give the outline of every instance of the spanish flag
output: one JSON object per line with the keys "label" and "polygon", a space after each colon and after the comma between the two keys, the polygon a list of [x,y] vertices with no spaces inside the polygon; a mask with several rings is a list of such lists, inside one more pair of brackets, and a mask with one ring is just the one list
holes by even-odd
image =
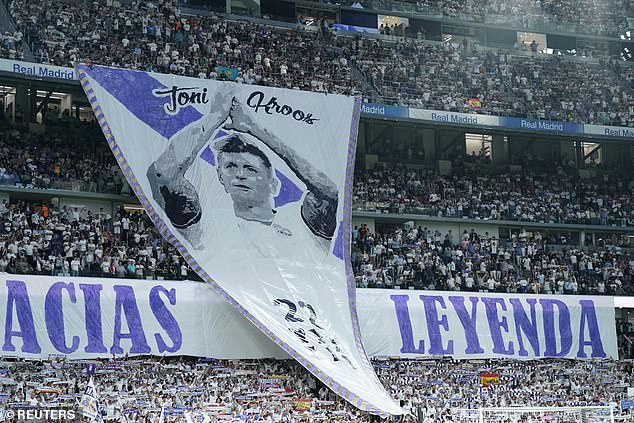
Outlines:
{"label": "spanish flag", "polygon": [[309,411],[312,405],[312,401],[309,399],[295,399],[293,405],[295,410],[299,412]]}
{"label": "spanish flag", "polygon": [[492,384],[498,384],[500,383],[500,379],[499,374],[493,373],[483,373],[479,375],[481,379],[481,384],[486,387],[490,386]]}
{"label": "spanish flag", "polygon": [[476,98],[469,98],[467,101],[467,106],[470,108],[481,108],[482,106],[480,99]]}

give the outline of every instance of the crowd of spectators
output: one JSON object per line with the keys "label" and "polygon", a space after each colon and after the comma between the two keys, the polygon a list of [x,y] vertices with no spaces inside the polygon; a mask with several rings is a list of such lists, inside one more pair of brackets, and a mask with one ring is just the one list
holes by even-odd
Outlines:
{"label": "crowd of spectators", "polygon": [[[482,407],[504,407],[523,406],[574,407],[596,405],[612,406],[616,416],[621,414],[619,403],[632,379],[632,366],[630,362],[588,362],[553,360],[534,362],[483,360],[474,360],[459,362],[448,360],[386,360],[383,364],[375,363],[376,371],[395,399],[403,401],[406,408],[423,407],[425,422],[442,421],[465,421],[464,408],[471,409]],[[506,415],[487,421],[544,421],[549,419],[539,415],[532,420],[528,416]],[[500,383],[483,386],[481,374],[494,375],[499,378]],[[551,416],[552,420],[567,421],[563,416]]]}
{"label": "crowd of spectators", "polygon": [[[91,379],[95,387],[103,420],[137,422],[233,421],[283,423],[315,422],[324,421],[335,423],[367,423],[381,420],[357,410],[336,396],[293,360],[226,360],[179,358],[124,357],[108,360],[70,360],[57,357],[47,360],[3,359],[0,364],[3,373],[1,395],[7,408],[17,409],[31,406],[74,409]],[[380,379],[390,393],[410,414],[399,420],[403,423],[445,421],[464,421],[465,414],[479,407],[506,406],[611,406],[615,417],[629,417],[629,411],[621,409],[619,401],[626,398],[626,388],[632,384],[632,365],[630,361],[576,361],[555,359],[535,361],[472,360],[468,361],[376,359],[373,363]],[[498,383],[483,383],[482,374],[497,377]]]}
{"label": "crowd of spectators", "polygon": [[7,128],[0,130],[0,184],[13,186],[33,188],[54,188],[81,191],[117,194],[129,194],[129,187],[105,142],[103,142],[103,135],[95,127],[88,127],[75,131],[53,129],[49,128],[45,133],[15,128]]}
{"label": "crowd of spectators", "polygon": [[561,167],[555,173],[524,166],[521,172],[502,172],[488,173],[482,169],[475,171],[468,167],[457,166],[451,175],[440,175],[437,170],[425,169],[411,169],[401,166],[378,166],[366,172],[357,172],[354,188],[354,204],[357,209],[394,213],[410,213],[444,217],[533,222],[596,225],[634,226],[634,182],[625,174],[604,174],[599,177],[581,179],[576,171]]}
{"label": "crowd of spectators", "polygon": [[275,30],[272,26],[255,24],[247,21],[234,22],[226,20],[219,15],[182,17],[177,7],[178,1],[170,0],[154,3],[135,1],[119,5],[110,1],[91,2],[69,13],[66,2],[56,0],[38,1],[14,1],[11,5],[11,12],[19,28],[24,31],[38,60],[44,63],[73,67],[78,63],[92,63],[203,78],[217,79],[227,77],[223,69],[236,70],[231,78],[244,83],[332,93],[358,94],[347,61],[334,49],[324,48],[318,40],[320,32]]}
{"label": "crowd of spectators", "polygon": [[[395,46],[364,39],[337,39],[337,46],[322,42],[320,32],[281,30],[248,22],[232,22],[219,17],[182,17],[171,0],[148,3],[134,1],[124,6],[110,0],[85,3],[79,8],[69,8],[65,1],[12,1],[10,9],[20,31],[0,35],[0,56],[20,60],[22,33],[41,62],[70,67],[81,61],[212,79],[229,77],[220,69],[229,68],[238,82],[333,93],[360,94],[351,66],[358,66],[376,86],[386,103],[425,108],[628,126],[634,121],[630,95],[610,68],[536,55],[532,57],[412,41],[399,41]],[[96,385],[106,421],[153,422],[177,422],[206,416],[211,422],[238,418],[242,421],[368,423],[374,420],[338,398],[294,361],[125,358],[97,362],[93,373],[84,361],[59,360],[27,361],[4,358],[0,363],[2,401],[10,407],[76,404],[91,377]],[[527,293],[613,295],[634,294],[634,256],[623,249],[608,245],[594,250],[548,247],[539,233],[523,234],[507,242],[473,231],[457,234],[411,226],[373,235],[364,225],[353,231],[352,261],[358,286]],[[616,178],[579,180],[560,169],[557,178],[532,171],[494,175],[454,173],[450,176],[403,169],[376,169],[357,176],[354,199],[361,207],[400,213],[420,209],[435,216],[602,225],[634,225],[632,181]],[[375,359],[377,374],[393,397],[407,410],[427,421],[459,421],[462,410],[486,406],[612,406],[617,416],[628,414],[618,407],[632,381],[632,362],[543,360],[538,362]],[[136,278],[196,279],[176,250],[166,243],[143,213],[91,211],[79,204],[57,207],[26,202],[0,203],[0,273]],[[63,188],[113,194],[130,193],[104,142],[85,142],[85,133],[39,133],[9,130],[0,132],[0,182],[6,184],[38,188]],[[581,14],[569,12],[579,2],[540,2],[511,5],[501,1],[488,2],[442,0],[419,2],[419,6],[440,6],[446,14],[512,14],[529,19],[590,25],[598,31],[621,25],[612,15],[625,4],[617,0],[599,11],[594,0],[584,0]],[[619,350],[631,358],[632,340],[622,336]],[[499,375],[499,384],[482,385],[481,373]],[[482,104],[476,110],[467,103],[474,97]],[[623,80],[632,83],[629,70]]]}
{"label": "crowd of spectators", "polygon": [[588,34],[606,35],[616,37],[622,34],[628,27],[627,17],[632,15],[632,9],[629,2],[621,0],[611,0],[603,3],[597,0],[583,0],[579,1],[567,0],[537,0],[525,2],[510,2],[503,0],[496,0],[489,2],[476,0],[477,6],[468,11],[470,15],[483,16],[489,22],[495,22],[495,20],[503,20],[511,23],[527,28],[543,28],[549,26],[555,29],[565,29],[572,32],[582,32]]}
{"label": "crowd of spectators", "polygon": [[[618,73],[621,78],[628,87],[634,89],[634,67],[628,66],[624,66],[618,62],[613,62],[613,67],[615,72]],[[632,55],[634,52],[628,50],[628,54]]]}
{"label": "crowd of spectators", "polygon": [[[397,286],[402,288],[560,294],[593,294],[630,295],[634,293],[634,256],[615,245],[603,245],[592,251],[584,251],[564,245],[560,248],[547,247],[547,240],[539,233],[521,236],[505,243],[491,236],[474,232],[455,234],[419,227],[404,228],[385,233],[370,234],[367,226],[353,228],[352,262],[358,287],[391,288]],[[108,277],[146,279],[198,279],[175,249],[163,240],[145,214],[118,211],[114,217],[103,211],[93,213],[80,206],[66,206],[61,209],[47,206],[35,206],[25,202],[9,205],[2,201],[0,205],[0,273]]]}
{"label": "crowd of spectators", "polygon": [[[174,0],[152,3],[133,1],[129,4],[100,0],[69,12],[66,2],[57,0],[37,1],[12,1],[10,8],[20,34],[24,33],[38,61],[63,66],[73,66],[80,62],[93,63],[212,79],[229,78],[238,82],[314,91],[364,96],[365,100],[430,109],[624,126],[634,124],[631,91],[610,66],[563,59],[558,56],[519,54],[515,52],[483,50],[472,44],[436,44],[413,39],[393,41],[336,37],[336,43],[314,26],[291,30],[245,21],[230,21],[219,15],[201,16],[181,16]],[[356,66],[367,77],[364,82],[351,67]],[[376,90],[368,89],[368,82],[375,85]]]}
{"label": "crowd of spectators", "polygon": [[16,60],[21,60],[24,58],[23,51],[22,33],[19,30],[13,33],[5,31],[0,33],[0,57]]}
{"label": "crowd of spectators", "polygon": [[607,63],[593,64],[551,55],[525,55],[509,51],[480,49],[470,44],[432,43],[411,39],[394,41],[359,39],[346,43],[342,41],[344,50],[351,60],[379,90],[383,103],[427,109],[506,116],[528,117],[538,119],[624,126],[634,124],[634,111],[631,106],[631,89]]}
{"label": "crowd of spectators", "polygon": [[[443,217],[532,222],[597,225],[634,226],[634,183],[626,173],[604,173],[594,178],[582,179],[573,168],[559,167],[555,173],[538,170],[538,166],[523,166],[522,171],[514,172],[495,170],[489,166],[474,170],[460,162],[450,175],[440,175],[436,169],[408,169],[402,166],[376,166],[373,170],[356,172],[354,191],[354,205],[356,209],[398,214],[409,213]],[[31,188],[55,188],[79,191],[131,195],[129,187],[97,129],[92,127],[76,131],[49,130],[45,133],[11,128],[0,129],[0,184]],[[381,144],[391,155],[399,152],[398,147],[387,141]],[[420,152],[412,151],[401,151],[410,161]],[[476,160],[476,156],[467,158],[466,163]]]}
{"label": "crowd of spectators", "polygon": [[629,2],[622,0],[612,0],[605,2],[594,0],[575,1],[571,0],[534,0],[523,2],[510,2],[506,0],[496,0],[490,1],[476,0],[347,0],[347,1],[326,0],[326,2],[379,10],[410,12],[414,14],[440,14],[462,20],[484,22],[491,24],[504,23],[510,26],[535,30],[547,27],[552,30],[617,37],[629,28],[627,18],[632,16],[632,7]]}
{"label": "crowd of spectators", "polygon": [[[421,228],[401,229],[395,232],[371,235],[355,229],[355,246],[352,258],[359,286],[409,286],[425,289],[481,289],[510,292],[632,294],[631,256],[609,245],[590,253],[571,249],[545,251],[544,240],[517,240],[504,246],[486,234],[445,234]],[[579,180],[578,174],[561,166],[554,175],[526,165],[519,173],[475,171],[460,164],[451,175],[440,175],[437,170],[379,166],[368,172],[357,172],[354,190],[354,204],[357,209],[394,213],[412,213],[443,217],[554,223],[634,226],[633,185],[627,174],[602,172],[600,177]],[[80,204],[60,207],[25,201],[0,204],[0,272],[31,274],[171,279],[196,278],[176,251],[162,239],[144,213],[129,213],[122,209],[111,215],[107,212],[90,212]],[[60,188],[109,193],[130,193],[105,143],[91,139],[91,131],[38,133],[7,129],[0,132],[0,173],[2,183],[33,188]]]}
{"label": "crowd of spectators", "polygon": [[[604,174],[596,178],[581,179],[575,170],[560,167],[555,174],[528,166],[515,173],[480,168],[475,170],[460,164],[451,175],[441,176],[436,170],[378,166],[366,172],[356,172],[354,200],[356,209],[395,213],[411,213],[448,217],[554,223],[630,226],[634,225],[633,182],[626,174]],[[120,194],[130,194],[129,188],[99,133],[90,131],[70,132],[49,131],[45,134],[14,129],[0,130],[0,184],[34,188],[57,188],[81,191]],[[409,160],[416,159],[417,151],[400,151],[398,146],[386,141],[382,145],[386,155],[401,153]],[[466,163],[475,160],[476,156],[467,158]]]}
{"label": "crowd of spectators", "polygon": [[473,230],[457,234],[412,225],[383,233],[370,233],[367,224],[354,228],[353,237],[352,263],[358,287],[364,287],[439,290],[546,294],[631,295],[634,291],[634,255],[620,247],[608,245],[588,251],[566,246],[557,248],[547,245],[542,234],[524,232],[508,241],[504,242],[487,233],[479,234]]}
{"label": "crowd of spectators", "polygon": [[[461,163],[451,175],[440,175],[437,170],[379,166],[367,172],[357,172],[354,189],[354,204],[357,209],[394,213],[412,213],[443,217],[554,223],[634,226],[633,183],[627,174],[606,172],[595,178],[581,179],[570,169],[561,166],[554,175],[526,165],[519,173],[475,171]],[[488,237],[463,240],[456,234],[442,234],[418,228],[386,234],[368,234],[359,239],[360,232],[355,231],[356,242],[353,259],[360,286],[409,286],[440,289],[484,289],[501,291],[632,294],[629,255],[615,252],[611,246],[590,254],[570,249],[545,252],[541,242],[532,241],[529,253],[519,240],[505,250]],[[27,274],[128,277],[137,278],[196,278],[173,248],[164,242],[143,213],[130,213],[120,210],[113,215],[89,212],[81,205],[58,208],[29,202],[5,203],[0,206],[0,271]],[[35,188],[58,188],[120,194],[129,193],[129,187],[98,132],[84,128],[80,131],[36,133],[15,129],[0,130],[0,180],[4,184]],[[579,266],[564,272],[560,266],[575,265]],[[522,268],[525,257],[530,261],[530,268]]]}
{"label": "crowd of spectators", "polygon": [[573,24],[567,28],[580,32],[600,35],[619,36],[628,28],[627,17],[632,16],[632,6],[628,1],[620,0],[611,0],[603,3],[597,0],[584,0],[580,1],[566,0],[537,0],[525,3],[511,3],[500,0],[486,3],[486,14],[513,15],[517,22],[528,28],[539,26],[551,25],[556,27],[560,24]]}
{"label": "crowd of spectators", "polygon": [[[56,358],[44,361],[2,361],[3,383],[2,396],[7,407],[14,410],[31,406],[74,410],[78,415],[80,411],[76,406],[91,379],[96,390],[102,420],[106,422],[135,422],[158,423],[204,421],[209,423],[222,421],[261,422],[305,422],[326,421],[336,423],[367,423],[377,420],[345,403],[293,360],[225,360],[181,358],[161,358],[142,357],[132,359],[123,357],[113,360],[92,361],[93,369],[89,372],[86,360],[73,361]],[[80,415],[68,421],[94,421]]]}
{"label": "crowd of spectators", "polygon": [[465,21],[485,22],[490,24],[503,23],[516,28],[523,28],[535,30],[546,28],[557,31],[600,35],[618,37],[629,28],[627,18],[632,15],[632,7],[629,2],[621,0],[612,0],[605,2],[594,0],[571,1],[532,0],[525,2],[510,2],[505,0],[484,1],[480,0],[333,0],[321,0],[328,3],[360,8],[428,15],[443,15]]}
{"label": "crowd of spectators", "polygon": [[161,237],[145,213],[127,212],[121,208],[114,216],[103,210],[94,213],[79,205],[71,205],[60,208],[45,205],[40,206],[25,202],[8,205],[4,199],[0,205],[0,272],[20,274],[85,276],[143,279],[197,279],[195,273],[191,271],[179,253]]}

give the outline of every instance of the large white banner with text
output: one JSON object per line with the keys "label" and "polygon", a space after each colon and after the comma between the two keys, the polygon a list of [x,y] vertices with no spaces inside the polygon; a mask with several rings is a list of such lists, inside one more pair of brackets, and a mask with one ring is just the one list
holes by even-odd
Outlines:
{"label": "large white banner with text", "polygon": [[350,223],[352,180],[360,104],[350,97],[313,93],[100,67],[78,67],[78,75],[108,142],[127,179],[156,227],[179,251],[195,271],[260,330],[338,394],[363,410],[384,415],[402,413],[378,380],[363,349],[356,311],[355,285],[350,266]]}
{"label": "large white banner with text", "polygon": [[[78,359],[142,354],[153,355],[182,355],[228,359],[276,357],[289,358],[286,353],[251,324],[230,304],[213,294],[213,288],[206,284],[186,281],[161,281],[4,275],[0,279],[0,336],[3,355],[46,358],[50,354],[62,354]],[[437,356],[450,356],[456,358],[511,358],[524,359],[557,357],[575,359],[618,358],[613,297],[491,294],[363,289],[358,291],[358,305],[364,341],[371,356],[392,356],[414,358]]]}
{"label": "large white banner with text", "polygon": [[376,290],[364,290],[359,299],[360,316],[367,350],[372,355],[384,355],[406,357],[436,356],[445,355],[460,359],[479,358],[503,358],[530,359],[554,357],[574,359],[603,358],[618,358],[614,305],[613,297],[565,296],[483,293]]}
{"label": "large white banner with text", "polygon": [[245,319],[230,304],[219,298],[208,284],[183,281],[158,281],[10,275],[0,276],[0,318],[4,320],[0,326],[3,355],[44,358],[52,354],[62,354],[79,359],[129,355],[184,355],[202,357],[248,358],[255,357],[289,358],[287,354]]}

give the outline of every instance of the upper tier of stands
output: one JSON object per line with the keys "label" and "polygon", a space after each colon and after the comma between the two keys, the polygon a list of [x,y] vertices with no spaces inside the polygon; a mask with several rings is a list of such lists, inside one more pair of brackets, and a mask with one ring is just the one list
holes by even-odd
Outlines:
{"label": "upper tier of stands", "polygon": [[348,0],[343,2],[325,1],[329,3],[339,3],[349,6],[355,5],[381,11],[393,11],[407,13],[417,17],[427,16],[453,18],[460,20],[486,23],[492,25],[501,24],[520,29],[525,28],[535,30],[543,29],[565,32],[617,37],[623,34],[629,27],[627,18],[633,16],[632,6],[629,2],[621,0],[600,1],[596,0],[543,0],[531,0],[523,2],[511,2],[500,0],[489,1],[479,0]]}
{"label": "upper tier of stands", "polygon": [[[339,37],[326,30],[286,30],[246,21],[230,21],[219,15],[203,16],[181,16],[174,0],[155,4],[139,2],[117,7],[106,1],[91,2],[71,13],[65,1],[12,1],[9,9],[19,31],[3,36],[0,54],[4,57],[21,58],[21,38],[26,39],[36,59],[44,63],[69,66],[84,62],[205,78],[222,78],[219,66],[238,69],[237,82],[314,91],[360,95],[367,101],[431,109],[625,126],[634,124],[634,116],[630,69],[620,67],[613,61],[590,62],[546,55],[484,49],[468,43],[456,45],[433,43],[410,39],[379,40]],[[572,5],[560,1],[562,11],[555,12],[554,3],[544,2],[540,7],[564,18]],[[479,98],[482,107],[469,107],[469,98]],[[588,5],[580,9],[597,19],[593,8]],[[473,10],[501,7],[494,1]],[[457,7],[472,8],[467,3],[455,2]]]}
{"label": "upper tier of stands", "polygon": [[[629,125],[634,123],[631,105],[632,96],[630,86],[620,79],[618,70],[604,63],[596,64],[567,60],[559,56],[539,55],[529,56],[507,51],[480,50],[469,47],[424,43],[417,40],[404,40],[394,44],[367,39],[362,41],[341,40],[344,52],[378,90],[384,103],[428,109],[462,112],[475,112],[492,115],[526,117],[539,119],[613,125]],[[478,98],[482,105],[476,109],[468,105],[469,98]]]}

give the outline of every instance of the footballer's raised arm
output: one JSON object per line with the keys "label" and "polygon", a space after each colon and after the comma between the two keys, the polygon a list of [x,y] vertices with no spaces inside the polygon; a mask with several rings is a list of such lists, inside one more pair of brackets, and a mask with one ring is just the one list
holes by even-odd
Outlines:
{"label": "footballer's raised arm", "polygon": [[169,145],[166,149],[149,168],[147,174],[151,187],[153,198],[164,211],[175,228],[185,229],[199,222],[201,215],[201,208],[197,192],[191,183],[185,178],[185,174],[200,151],[210,139],[213,134],[223,123],[228,117],[233,97],[227,94],[227,87],[221,87],[213,98],[212,110],[197,122],[189,126],[172,137]]}
{"label": "footballer's raised arm", "polygon": [[304,198],[302,209],[302,218],[311,231],[317,236],[328,239],[333,237],[336,226],[336,216],[338,204],[338,188],[329,177],[310,163],[289,146],[281,141],[276,135],[258,125],[242,108],[243,107],[238,101],[233,101],[227,128],[248,133],[259,139],[281,158],[296,175],[306,186],[308,191]]}

